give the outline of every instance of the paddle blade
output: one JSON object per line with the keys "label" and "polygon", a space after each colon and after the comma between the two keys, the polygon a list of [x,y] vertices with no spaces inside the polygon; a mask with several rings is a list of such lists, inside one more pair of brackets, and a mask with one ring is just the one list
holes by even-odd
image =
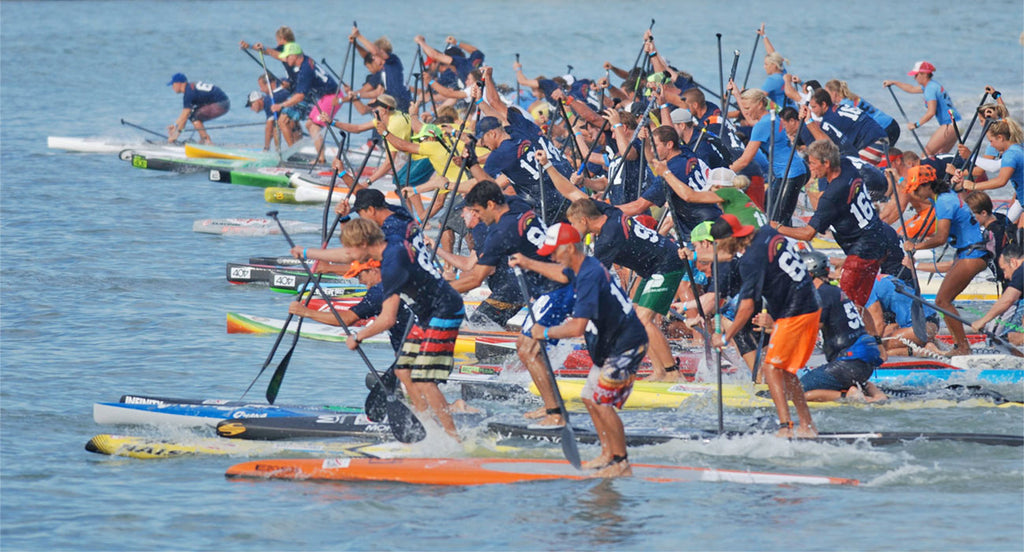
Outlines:
{"label": "paddle blade", "polygon": [[365,402],[364,407],[365,413],[370,420],[376,422],[382,422],[386,417],[388,413],[388,396],[395,390],[397,380],[393,368],[390,368],[381,375],[382,387],[381,382],[375,381],[370,387],[370,391]]}
{"label": "paddle blade", "polygon": [[392,393],[387,396],[387,415],[390,428],[393,434],[397,440],[403,443],[413,443],[423,440],[426,436],[426,431],[422,424],[409,407],[398,400]]}
{"label": "paddle blade", "polygon": [[911,316],[913,333],[918,340],[924,343],[928,341],[928,337],[926,329],[926,321],[922,305],[915,301],[911,306]]}
{"label": "paddle blade", "polygon": [[573,467],[577,469],[581,469],[581,459],[579,454],[578,447],[574,432],[568,421],[568,417],[565,417],[566,423],[561,432],[561,445],[564,455]]}
{"label": "paddle blade", "polygon": [[284,357],[274,372],[271,378],[266,391],[266,398],[269,404],[274,404],[294,350],[294,345]]}

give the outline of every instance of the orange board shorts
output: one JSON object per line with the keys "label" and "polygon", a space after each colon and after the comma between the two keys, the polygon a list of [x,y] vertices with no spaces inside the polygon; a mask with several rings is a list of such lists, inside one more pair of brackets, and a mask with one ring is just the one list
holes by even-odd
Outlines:
{"label": "orange board shorts", "polygon": [[819,330],[820,309],[814,312],[777,320],[766,352],[765,365],[794,374],[804,367],[812,354],[815,347]]}

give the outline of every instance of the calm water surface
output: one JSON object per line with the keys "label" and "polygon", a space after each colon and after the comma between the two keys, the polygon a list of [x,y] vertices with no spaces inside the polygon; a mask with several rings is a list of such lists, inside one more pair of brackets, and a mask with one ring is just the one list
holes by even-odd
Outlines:
{"label": "calm water surface", "polygon": [[[863,481],[860,488],[774,487],[727,484],[657,485],[628,480],[444,489],[382,484],[352,485],[226,481],[222,472],[238,458],[191,458],[145,461],[100,457],[81,448],[93,434],[113,431],[91,421],[91,405],[130,392],[193,397],[237,398],[252,379],[273,341],[269,338],[225,334],[225,312],[235,310],[283,318],[288,297],[225,283],[224,262],[286,251],[281,237],[222,238],[190,232],[192,220],[217,217],[260,216],[269,208],[258,191],[209,182],[204,174],[185,176],[135,170],[112,155],[78,155],[46,150],[46,135],[139,138],[120,118],[160,131],[178,114],[181,99],[164,86],[174,71],[217,83],[230,93],[234,106],[221,125],[256,121],[243,105],[259,71],[236,47],[238,39],[271,41],[276,26],[290,24],[306,50],[340,68],[350,22],[355,18],[368,36],[389,35],[405,62],[412,62],[412,35],[422,33],[435,45],[449,33],[483,48],[499,79],[508,80],[517,50],[528,74],[560,75],[572,63],[575,73],[599,77],[603,60],[629,67],[639,46],[638,36],[654,17],[659,48],[676,64],[717,90],[716,32],[722,32],[727,66],[739,48],[743,74],[757,24],[766,19],[770,38],[804,78],[846,77],[852,89],[893,114],[898,113],[879,81],[903,76],[916,59],[929,59],[962,111],[971,111],[986,84],[997,86],[1020,117],[1022,73],[1020,1],[954,5],[876,2],[805,5],[787,0],[773,4],[770,16],[764,3],[471,2],[370,4],[209,2],[5,2],[0,5],[0,144],[2,275],[0,382],[0,546],[9,550],[266,549],[547,549],[644,550],[707,549],[1021,549],[1024,544],[1024,460],[1021,449],[926,443],[880,448],[786,443],[767,438],[665,445],[630,451],[640,461],[852,477]],[[874,429],[1024,433],[1021,409],[847,409],[817,414],[822,431]],[[305,342],[296,350],[280,401],[362,404],[365,369],[339,345]],[[626,414],[627,424],[713,427],[714,409]],[[255,143],[257,131],[240,129],[213,133],[220,142]],[[284,207],[286,218],[317,222],[318,209]],[[488,403],[493,415],[512,419],[525,405]],[[900,97],[911,118],[921,115],[920,97]],[[754,415],[729,411],[726,424],[742,428]],[[382,365],[388,356],[378,349],[370,357]],[[757,62],[750,83],[764,78]],[[558,455],[558,448],[546,447],[537,454]]]}

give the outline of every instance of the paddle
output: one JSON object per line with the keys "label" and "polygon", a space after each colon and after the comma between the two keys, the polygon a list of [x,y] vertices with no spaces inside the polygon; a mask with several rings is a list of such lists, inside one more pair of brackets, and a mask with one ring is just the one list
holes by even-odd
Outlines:
{"label": "paddle", "polygon": [[[712,241],[713,255],[713,277],[715,286],[714,295],[716,308],[714,318],[715,318],[714,333],[721,335],[722,332],[721,323],[719,281],[719,266],[717,242]],[[723,395],[722,368],[722,351],[719,347],[716,351],[716,374],[718,399],[717,403],[718,413],[718,430],[720,434],[724,433],[724,418]]]}
{"label": "paddle", "polygon": [[[393,434],[399,442],[408,443],[420,441],[426,436],[425,428],[409,407],[397,399],[394,392],[388,392],[387,405],[388,422]],[[316,289],[326,300],[327,304],[335,318],[346,333],[351,333],[348,327],[333,305],[330,298],[314,277],[309,267],[303,263],[303,267],[313,282]],[[382,386],[384,382],[361,347],[357,345],[356,350],[366,365],[369,371]],[[296,246],[294,242],[278,218],[278,211],[271,211],[266,214],[276,221],[283,236],[292,248]]]}
{"label": "paddle", "polygon": [[[957,320],[966,325],[971,326],[971,322],[916,295],[907,291],[904,284],[897,280],[895,283],[895,291],[911,299],[916,303],[926,305],[947,317]],[[980,332],[987,336],[995,347],[1013,356],[1020,357],[1024,357],[1024,353],[994,333],[984,329],[980,330]]]}
{"label": "paddle", "polygon": [[978,107],[974,110],[974,114],[968,127],[964,135],[964,141],[969,136],[978,117],[980,108],[983,106],[989,94],[987,89],[978,105]]}
{"label": "paddle", "polygon": [[748,63],[748,67],[746,73],[743,83],[743,89],[746,89],[749,78],[754,60],[756,56],[757,47],[760,41],[760,32],[755,30],[755,41],[752,50],[750,59]]}
{"label": "paddle", "polygon": [[[568,461],[577,469],[581,469],[581,461],[574,432],[570,423],[569,415],[559,390],[557,381],[548,356],[545,343],[539,343],[539,350],[554,392],[555,399],[564,421],[564,425],[561,429],[561,444],[563,453]],[[529,319],[534,326],[538,323],[532,309],[531,296],[524,276],[521,269],[516,265],[513,269],[523,297],[527,303],[526,307]]]}
{"label": "paddle", "polygon": [[[518,75],[517,74],[516,83],[516,100],[515,105],[519,106],[521,99],[521,85],[519,81]],[[516,64],[520,64],[520,54],[516,51],[515,56]]]}
{"label": "paddle", "polygon": [[718,97],[725,97],[725,84],[723,72],[724,71],[722,53],[722,33],[716,33],[718,57],[718,63],[720,87]]}
{"label": "paddle", "polygon": [[[122,125],[129,126],[148,133],[152,134],[161,138],[166,141],[169,137],[165,134],[160,133],[143,127],[139,125],[129,122],[122,118],[120,121]],[[175,143],[180,143],[180,141],[175,141]]]}
{"label": "paddle", "polygon": [[279,122],[279,112],[272,109],[276,104],[274,97],[274,91],[271,82],[269,71],[265,63],[265,57],[262,49],[260,52],[260,62],[264,71],[264,76],[271,104],[271,109],[274,119],[274,139],[279,161],[283,161],[281,154],[281,140]]}
{"label": "paddle", "polygon": [[[292,360],[292,353],[299,341],[299,336],[302,332],[302,323],[306,321],[300,316],[299,323],[295,328],[295,335],[292,339],[292,345],[270,377],[270,381],[266,387],[266,399],[272,406],[274,400],[278,399],[278,393],[281,389],[281,384],[285,379],[285,375]],[[331,196],[334,192],[334,185],[338,178],[338,170],[336,168],[331,177],[331,184],[328,190],[328,197],[324,205],[324,228],[323,238],[324,242],[320,249],[326,249],[342,219],[341,215],[337,216],[329,229],[327,225],[327,218],[331,208]],[[284,326],[280,331],[284,333],[292,319],[292,313],[289,312]],[[315,285],[319,285],[325,274],[316,274]],[[345,203],[352,197],[352,191],[355,187],[349,187]],[[314,296],[310,293],[306,300],[305,304],[307,307]],[[268,359],[272,357],[275,351],[271,350]],[[337,154],[341,156],[340,147]]]}
{"label": "paddle", "polygon": [[[927,335],[925,317],[922,306],[915,302],[911,307],[912,330],[915,336],[920,342],[926,342],[928,338]],[[902,230],[906,239],[910,239],[906,226],[902,206],[899,199],[899,192],[896,187],[895,179],[892,179],[892,196],[896,203]],[[910,265],[911,273],[914,284],[914,290],[915,294],[920,295],[920,289],[919,280],[916,271],[916,263],[911,253]],[[884,147],[884,154],[887,162],[887,166],[891,167],[890,150],[890,146],[887,139],[883,139]]]}
{"label": "paddle", "polygon": [[[242,51],[247,55],[255,62],[258,64],[263,65],[264,69],[266,70],[265,64],[258,59],[246,48],[242,48]],[[277,77],[272,74],[274,73],[269,73],[276,81]],[[261,58],[263,54],[263,50],[260,50]],[[269,87],[269,81],[268,84]]]}
{"label": "paddle", "polygon": [[[721,97],[721,112],[723,116],[727,116],[728,111],[731,100],[731,96],[727,93],[727,89],[723,89],[723,94]],[[740,56],[740,50],[734,50],[734,57],[728,81],[727,82],[734,82],[735,77]],[[705,128],[702,124],[702,132]]]}
{"label": "paddle", "polygon": [[[887,88],[897,106],[905,121],[909,124],[909,118],[905,112],[900,102],[892,89],[891,83]],[[916,127],[911,129],[911,131],[922,152],[926,157],[930,157],[924,145],[916,132]]]}

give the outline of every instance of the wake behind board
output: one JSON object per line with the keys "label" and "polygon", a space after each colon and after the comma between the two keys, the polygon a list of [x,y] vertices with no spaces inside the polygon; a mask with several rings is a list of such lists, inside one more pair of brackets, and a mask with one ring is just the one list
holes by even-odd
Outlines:
{"label": "wake behind board", "polygon": [[[507,458],[406,458],[385,460],[361,458],[329,458],[325,459],[281,459],[252,461],[230,466],[225,475],[230,478],[284,479],[297,480],[391,482],[434,485],[459,485],[464,486],[550,480],[578,480],[593,479],[589,473],[575,469],[565,460]],[[702,482],[727,482],[755,484],[859,485],[859,480],[823,476],[786,474],[647,464],[632,464],[633,478],[657,483]]]}
{"label": "wake behind board", "polygon": [[[795,440],[823,443],[853,443],[862,442],[877,446],[897,444],[918,441],[951,441],[987,445],[1024,446],[1024,436],[989,434],[917,432],[868,432],[822,432],[815,438]],[[688,441],[708,441],[712,439],[765,435],[761,432],[728,431],[721,434],[715,430],[692,430],[684,433],[678,432],[670,434],[660,433],[645,434],[632,431],[627,428],[626,439],[628,447],[658,444],[679,440]],[[505,436],[552,440],[558,440],[561,430],[535,429],[525,425],[492,422],[488,424],[489,431]],[[599,443],[597,434],[589,429],[574,428],[575,436],[580,443],[590,444]]]}

